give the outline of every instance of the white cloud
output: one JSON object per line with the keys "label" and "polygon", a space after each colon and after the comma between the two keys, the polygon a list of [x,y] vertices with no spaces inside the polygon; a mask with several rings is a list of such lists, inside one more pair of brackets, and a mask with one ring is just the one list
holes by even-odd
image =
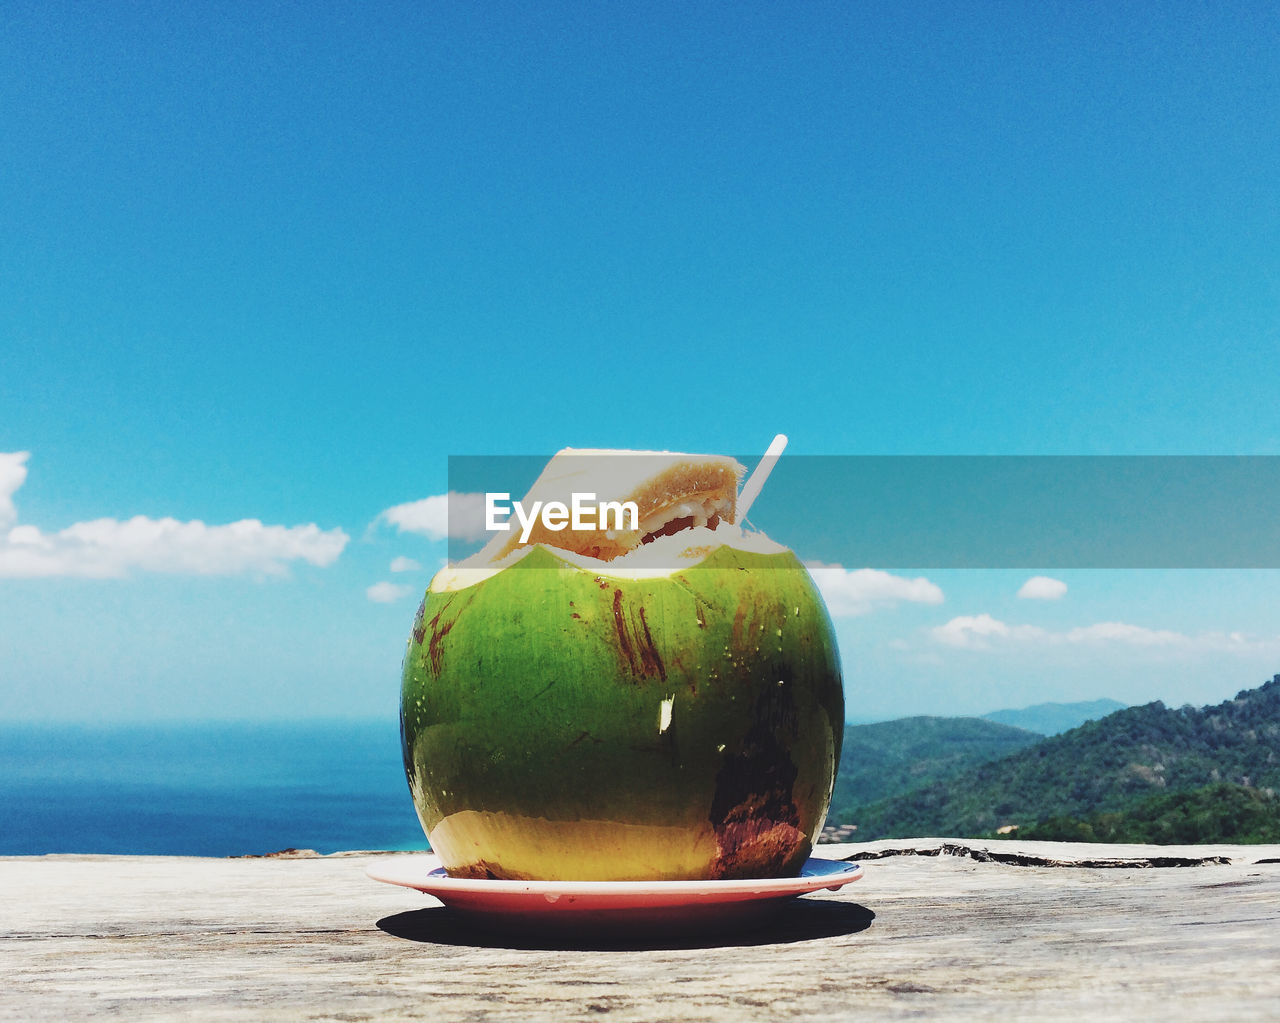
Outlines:
{"label": "white cloud", "polygon": [[924,577],[910,579],[874,569],[847,570],[838,565],[811,562],[806,564],[833,617],[854,617],[868,614],[877,606],[907,602],[938,604],[944,600],[942,589]]}
{"label": "white cloud", "polygon": [[422,567],[420,563],[414,559],[403,556],[398,556],[391,561],[389,570],[394,573],[417,571],[421,570]]}
{"label": "white cloud", "polygon": [[1033,626],[1011,626],[984,613],[976,616],[959,616],[931,630],[932,638],[945,645],[959,648],[978,649],[988,649],[991,640],[1026,640],[1042,638],[1046,635],[1045,631]]}
{"label": "white cloud", "polygon": [[0,529],[8,528],[17,522],[17,511],[11,496],[24,484],[27,474],[26,462],[29,457],[29,452],[16,452],[12,453],[0,453]]}
{"label": "white cloud", "polygon": [[1068,589],[1067,584],[1059,580],[1044,576],[1035,576],[1028,579],[1017,592],[1018,598],[1041,600],[1056,600],[1065,595]]}
{"label": "white cloud", "polygon": [[0,534],[0,578],[71,577],[96,578],[124,577],[135,571],[194,575],[287,574],[287,562],[304,561],[317,566],[328,566],[339,556],[349,539],[342,529],[322,530],[314,524],[288,527],[264,524],[255,518],[222,525],[208,525],[198,520],[154,519],[139,515],[124,521],[108,518],[76,523],[57,532],[46,532],[33,525],[13,525],[17,516],[10,496],[25,480],[25,454],[0,456],[0,520],[9,513],[7,533]]}
{"label": "white cloud", "polygon": [[380,513],[373,523],[385,522],[396,527],[398,531],[423,535],[433,540],[443,540],[449,538],[471,541],[485,539],[485,496],[481,493],[460,493],[451,491],[447,494],[437,495],[391,507]]}
{"label": "white cloud", "polygon": [[[1088,626],[1072,628],[1063,637],[1068,643],[1093,643],[1113,641],[1139,646],[1185,646],[1197,642],[1196,638],[1172,630],[1155,630],[1141,626],[1117,622],[1103,622]],[[1207,633],[1198,637],[1201,643],[1212,637],[1222,637],[1217,633]]]}
{"label": "white cloud", "polygon": [[1118,646],[1140,649],[1181,651],[1190,653],[1219,652],[1254,652],[1277,647],[1276,640],[1248,636],[1242,633],[1213,631],[1191,634],[1118,622],[1103,622],[1061,631],[1054,631],[1030,625],[1011,625],[984,613],[973,616],[960,616],[930,630],[931,637],[938,643],[955,648],[983,650],[1017,645],[1046,647],[1050,646],[1103,649]]}
{"label": "white cloud", "polygon": [[397,584],[385,581],[381,581],[370,586],[366,590],[366,595],[369,600],[378,603],[391,603],[402,599],[416,592],[416,588],[411,586]]}

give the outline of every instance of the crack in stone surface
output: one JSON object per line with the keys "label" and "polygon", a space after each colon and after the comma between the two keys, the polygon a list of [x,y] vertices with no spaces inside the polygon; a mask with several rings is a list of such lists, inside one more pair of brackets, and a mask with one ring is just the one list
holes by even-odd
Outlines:
{"label": "crack in stone surface", "polygon": [[1198,857],[1159,856],[1120,858],[1106,857],[1102,858],[1062,859],[1025,853],[993,852],[987,848],[953,843],[944,843],[938,846],[924,848],[902,847],[858,852],[842,857],[845,862],[882,859],[898,856],[951,856],[966,857],[981,863],[994,863],[1017,866],[1091,868],[1095,869],[1193,867],[1231,864],[1231,859],[1218,855]]}

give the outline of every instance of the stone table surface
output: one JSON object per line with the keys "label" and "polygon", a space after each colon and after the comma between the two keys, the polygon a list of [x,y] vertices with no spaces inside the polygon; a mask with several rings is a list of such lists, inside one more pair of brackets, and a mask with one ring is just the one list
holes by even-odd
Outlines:
{"label": "stone table surface", "polygon": [[818,848],[817,855],[865,862],[865,877],[837,893],[823,892],[788,902],[775,918],[717,934],[680,931],[627,937],[477,930],[425,894],[371,881],[363,869],[393,853],[251,859],[67,856],[0,858],[0,1019],[31,1021],[93,1018],[223,1020],[567,1020],[900,1019],[1280,1019],[1280,847],[1128,847],[934,839]]}

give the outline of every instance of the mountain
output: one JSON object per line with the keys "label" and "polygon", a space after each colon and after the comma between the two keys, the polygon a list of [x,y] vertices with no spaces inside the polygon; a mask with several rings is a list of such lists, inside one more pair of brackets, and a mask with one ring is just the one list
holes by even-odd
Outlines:
{"label": "mountain", "polygon": [[1000,757],[1038,742],[1043,737],[1026,730],[977,718],[950,718],[921,716],[871,724],[846,726],[841,760],[829,816],[831,823],[858,822],[858,810],[875,801],[950,778],[968,768]]}
{"label": "mountain", "polygon": [[999,710],[982,716],[987,720],[1025,729],[1048,736],[1059,734],[1092,720],[1096,720],[1128,706],[1118,701],[1104,698],[1092,701],[1069,703],[1046,702],[1026,708]]}
{"label": "mountain", "polygon": [[861,808],[855,820],[860,839],[933,835],[970,836],[989,833],[1009,823],[1026,827],[1055,816],[1078,818],[1129,809],[1146,798],[1227,782],[1249,788],[1280,788],[1280,677],[1214,707],[1169,709],[1160,702],[1124,709],[1001,758]]}
{"label": "mountain", "polygon": [[1189,791],[1155,796],[1142,800],[1129,809],[1113,813],[1094,814],[1085,819],[1055,816],[1029,829],[1019,831],[1017,837],[1033,840],[1157,844],[1248,843],[1280,843],[1280,799],[1272,791],[1223,783]]}

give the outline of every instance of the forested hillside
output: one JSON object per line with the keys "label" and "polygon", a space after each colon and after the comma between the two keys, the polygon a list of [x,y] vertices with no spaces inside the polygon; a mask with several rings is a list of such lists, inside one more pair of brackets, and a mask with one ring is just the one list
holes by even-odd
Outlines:
{"label": "forested hillside", "polygon": [[1169,844],[1226,843],[1280,843],[1280,799],[1269,790],[1220,783],[1193,790],[1150,797],[1123,811],[1090,815],[1084,819],[1056,815],[1017,836],[1034,840]]}
{"label": "forested hillside", "polygon": [[961,771],[859,809],[855,818],[860,838],[936,835],[967,836],[989,833],[1010,824],[1026,828],[1055,817],[1084,819],[1097,814],[1130,810],[1149,797],[1193,790],[1224,782],[1250,789],[1280,788],[1280,675],[1257,689],[1245,691],[1215,707],[1169,709],[1159,702],[1122,710],[994,761]]}
{"label": "forested hillside", "polygon": [[828,820],[833,823],[857,823],[859,810],[879,800],[953,777],[966,769],[1037,743],[1043,736],[1025,730],[977,718],[930,717],[922,716],[866,725],[846,726],[841,761]]}

